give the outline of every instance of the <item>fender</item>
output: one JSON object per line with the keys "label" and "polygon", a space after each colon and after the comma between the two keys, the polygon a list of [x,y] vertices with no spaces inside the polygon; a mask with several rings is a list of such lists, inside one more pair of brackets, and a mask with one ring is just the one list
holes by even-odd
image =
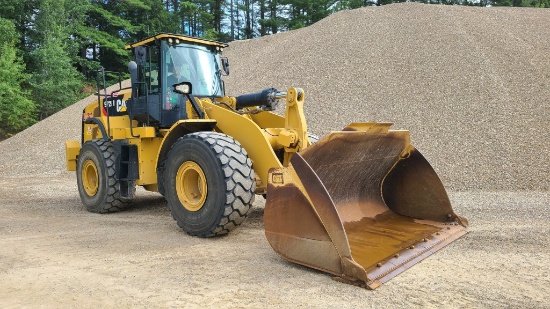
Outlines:
{"label": "fender", "polygon": [[169,152],[175,142],[181,137],[187,134],[202,131],[213,131],[217,123],[217,121],[213,119],[190,119],[186,120],[182,120],[178,121],[165,133],[158,152],[156,165],[157,171],[158,192],[164,195],[163,179],[164,163]]}

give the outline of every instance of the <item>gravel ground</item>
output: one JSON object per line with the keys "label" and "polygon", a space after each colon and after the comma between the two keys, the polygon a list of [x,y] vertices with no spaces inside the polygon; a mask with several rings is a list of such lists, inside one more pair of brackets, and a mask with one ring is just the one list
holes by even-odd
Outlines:
{"label": "gravel ground", "polygon": [[454,190],[549,190],[549,165],[545,162],[550,156],[550,58],[550,27],[546,27],[550,18],[550,10],[427,5],[407,3],[339,12],[307,28],[253,40],[232,43],[226,54],[230,59],[232,71],[226,83],[231,93],[252,92],[271,86],[282,90],[289,86],[302,87],[306,93],[306,112],[311,130],[321,135],[342,128],[351,121],[392,121],[395,128],[410,130],[413,143],[430,161],[448,187]]}
{"label": "gravel ground", "polygon": [[263,198],[259,197],[250,217],[243,225],[225,237],[206,239],[185,236],[172,219],[164,201],[159,195],[138,190],[138,198],[128,211],[109,215],[100,215],[86,212],[80,202],[76,188],[74,175],[51,178],[23,177],[0,180],[2,206],[0,210],[0,302],[3,308],[39,307],[90,308],[162,307],[167,308],[544,308],[550,307],[550,271],[548,237],[550,230],[548,201],[550,194],[527,192],[450,192],[450,197],[456,211],[470,220],[472,232],[373,291],[333,281],[329,275],[286,262],[269,247],[263,232]]}
{"label": "gravel ground", "polygon": [[412,4],[408,3],[339,12],[312,26],[259,39],[231,43],[225,55],[230,58],[232,73],[225,83],[233,96],[273,86],[283,91],[288,86],[302,87],[306,92],[306,112],[311,130],[320,135],[355,121],[395,121],[395,128],[410,129],[414,144],[435,167],[448,189],[455,212],[469,219],[472,232],[373,292],[329,280],[331,276],[283,261],[270,249],[263,234],[263,198],[258,197],[250,218],[229,236],[206,240],[185,236],[173,221],[161,196],[140,190],[132,209],[107,216],[87,213],[79,201],[74,173],[64,172],[64,140],[79,138],[81,109],[95,98],[86,98],[0,144],[0,304],[4,307],[225,307],[229,308],[326,307],[366,308],[371,307],[470,307],[550,308],[550,271],[548,237],[550,231],[548,166],[550,127],[549,107],[550,75],[550,9],[482,8]]}

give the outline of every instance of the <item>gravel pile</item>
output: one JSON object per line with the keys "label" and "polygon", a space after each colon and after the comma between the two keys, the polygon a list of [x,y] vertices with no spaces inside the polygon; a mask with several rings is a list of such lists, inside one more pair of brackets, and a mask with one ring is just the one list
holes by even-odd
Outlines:
{"label": "gravel pile", "polygon": [[[65,140],[80,140],[82,120],[82,112],[85,106],[97,100],[97,95],[92,95],[72,105],[36,124],[8,139],[0,142],[0,176],[7,177],[22,175],[58,175],[64,173],[66,169],[65,158]],[[108,88],[108,94],[120,88],[118,84]],[[123,81],[122,87],[130,87],[129,81]]]}
{"label": "gravel pile", "polygon": [[[452,190],[525,190],[548,191],[550,119],[550,28],[546,26],[550,18],[550,10],[514,8],[488,8],[428,5],[404,3],[339,12],[309,27],[252,40],[232,42],[224,55],[230,58],[232,72],[225,82],[230,96],[272,87],[284,90],[290,86],[302,87],[306,93],[306,113],[310,130],[319,135],[342,128],[351,121],[395,121],[394,129],[410,129],[413,143],[433,165],[447,187]],[[80,113],[83,107],[95,98],[88,98],[66,109],[0,144],[0,176],[35,173],[58,174],[64,171],[64,140],[80,138]]]}
{"label": "gravel pile", "polygon": [[413,143],[431,162],[447,187],[456,190],[549,190],[550,84],[550,10],[515,8],[489,8],[429,5],[414,3],[404,3],[339,12],[309,27],[253,40],[232,43],[226,55],[230,58],[232,71],[226,83],[231,94],[255,91],[271,86],[282,90],[289,86],[303,87],[306,93],[306,112],[310,130],[321,135],[341,128],[351,121],[390,121],[395,123],[394,128],[410,130]]}

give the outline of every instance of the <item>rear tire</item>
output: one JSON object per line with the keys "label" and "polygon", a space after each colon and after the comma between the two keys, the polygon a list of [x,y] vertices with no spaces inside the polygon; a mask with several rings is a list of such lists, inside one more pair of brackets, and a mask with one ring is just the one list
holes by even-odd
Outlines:
{"label": "rear tire", "polygon": [[85,142],[77,159],[77,184],[81,200],[88,211],[99,213],[107,213],[121,210],[130,203],[130,200],[120,198],[119,183],[115,176],[115,152],[112,143],[101,139]]}
{"label": "rear tire", "polygon": [[208,237],[226,234],[233,230],[245,220],[255,197],[254,191],[255,187],[254,173],[251,162],[244,148],[232,138],[224,134],[212,132],[198,132],[181,137],[172,147],[167,157],[164,174],[165,197],[172,214],[179,227],[191,236]]}

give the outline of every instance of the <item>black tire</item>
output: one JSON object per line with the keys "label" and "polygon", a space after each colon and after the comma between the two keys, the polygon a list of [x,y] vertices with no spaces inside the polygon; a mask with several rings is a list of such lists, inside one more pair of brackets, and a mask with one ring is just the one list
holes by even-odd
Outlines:
{"label": "black tire", "polygon": [[251,161],[248,157],[245,149],[234,139],[224,134],[213,132],[198,132],[181,137],[172,147],[167,157],[164,175],[165,196],[172,215],[179,227],[183,229],[189,235],[201,237],[209,237],[226,234],[233,230],[245,220],[254,200],[255,181]]}
{"label": "black tire", "polygon": [[115,176],[115,152],[112,143],[101,139],[85,142],[77,159],[77,183],[80,196],[82,202],[88,211],[99,213],[107,213],[121,210],[129,204],[131,200],[120,198],[119,183]]}

